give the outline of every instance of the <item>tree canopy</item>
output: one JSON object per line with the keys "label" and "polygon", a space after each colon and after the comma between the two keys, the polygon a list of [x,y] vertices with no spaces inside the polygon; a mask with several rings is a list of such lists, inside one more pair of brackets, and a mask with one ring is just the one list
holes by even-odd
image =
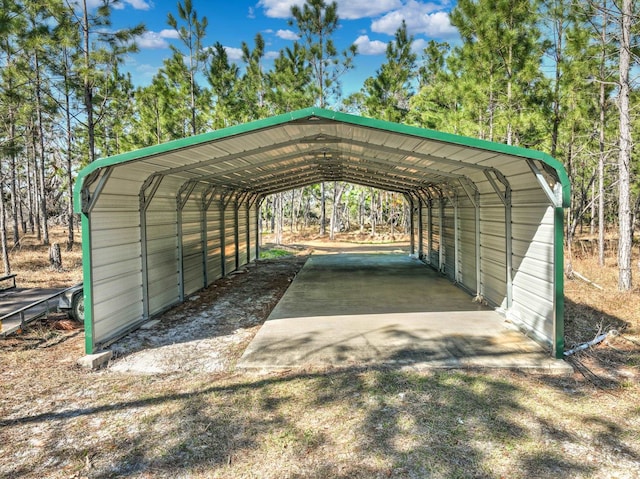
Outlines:
{"label": "tree canopy", "polygon": [[[136,50],[136,36],[144,32],[144,24],[114,31],[109,28],[113,3],[105,0],[92,10],[85,2],[0,0],[0,105],[3,121],[0,125],[0,236],[5,271],[10,271],[7,252],[23,235],[34,231],[44,244],[48,242],[48,225],[55,221],[69,226],[69,247],[73,247],[75,223],[70,199],[76,170],[98,158],[313,105],[350,111],[357,114],[542,150],[564,162],[573,186],[572,203],[567,213],[567,241],[580,233],[598,235],[602,264],[605,234],[615,235],[619,241],[620,289],[631,289],[631,249],[640,211],[640,164],[635,143],[639,131],[637,74],[640,61],[638,7],[630,0],[591,0],[577,3],[566,0],[459,0],[449,16],[461,39],[450,44],[431,40],[419,52],[408,25],[403,21],[386,47],[385,58],[375,73],[364,81],[359,90],[343,97],[342,76],[355,66],[358,58],[355,44],[339,52],[333,37],[341,22],[337,3],[313,0],[292,8],[289,22],[299,36],[272,61],[265,60],[265,40],[260,32],[242,44],[242,60],[233,62],[204,17],[199,16],[191,0],[181,0],[166,21],[180,37],[149,85],[139,85],[122,67],[127,56]],[[365,213],[388,225],[401,209],[395,197],[354,185],[316,185],[266,203],[291,216],[291,226],[298,220],[324,228],[324,199],[331,199],[331,232]]]}

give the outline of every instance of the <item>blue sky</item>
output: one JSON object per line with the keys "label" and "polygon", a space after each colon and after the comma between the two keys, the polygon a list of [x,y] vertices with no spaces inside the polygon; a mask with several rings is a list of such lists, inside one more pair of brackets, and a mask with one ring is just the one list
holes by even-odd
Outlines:
{"label": "blue sky", "polygon": [[[376,69],[384,62],[386,46],[404,18],[410,32],[415,38],[413,49],[419,53],[430,39],[453,42],[457,41],[458,35],[449,22],[449,13],[455,4],[455,0],[436,0],[431,2],[420,0],[337,0],[340,29],[334,34],[333,39],[340,51],[353,43],[357,44],[359,53],[355,60],[355,69],[343,78],[345,94],[360,90],[363,80],[375,74]],[[192,0],[199,17],[206,16],[209,24],[204,46],[209,46],[218,41],[224,45],[231,60],[241,64],[240,49],[242,42],[246,42],[253,48],[254,37],[260,31],[266,42],[265,69],[270,69],[271,62],[281,49],[291,45],[295,39],[295,26],[288,26],[292,4],[301,5],[305,0],[255,0],[251,1],[235,0]],[[147,85],[164,61],[171,53],[169,44],[180,46],[176,33],[167,25],[167,15],[170,11],[177,19],[177,0],[120,0],[120,5],[112,12],[113,28],[127,27],[142,22],[147,26],[147,32],[136,40],[141,52],[131,55],[127,61],[127,69],[131,72],[135,85]],[[99,0],[88,0],[90,6]]]}

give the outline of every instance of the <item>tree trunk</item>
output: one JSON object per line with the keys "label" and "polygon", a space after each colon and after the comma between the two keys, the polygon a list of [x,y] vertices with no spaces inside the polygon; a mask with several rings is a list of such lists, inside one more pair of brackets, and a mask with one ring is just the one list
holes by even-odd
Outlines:
{"label": "tree trunk", "polygon": [[37,132],[39,140],[40,179],[40,207],[42,223],[42,244],[49,245],[49,236],[47,220],[48,220],[46,197],[45,178],[45,157],[44,134],[42,111],[41,87],[39,58],[36,50],[34,54],[34,60],[36,83],[36,98],[37,120]]}
{"label": "tree trunk", "polygon": [[364,231],[364,221],[365,199],[365,193],[363,188],[360,193],[359,198],[358,213],[359,231],[361,235]]}
{"label": "tree trunk", "polygon": [[52,243],[49,250],[50,269],[57,271],[62,271],[62,260],[60,247],[58,243]]}
{"label": "tree trunk", "polygon": [[[5,204],[4,195],[0,194],[0,240],[2,252],[2,260],[5,274],[9,274],[11,271],[9,258],[8,251],[8,247],[6,225],[6,211]],[[3,191],[4,185],[0,181],[0,191]]]}
{"label": "tree trunk", "polygon": [[632,251],[631,236],[630,185],[630,165],[632,145],[630,113],[630,83],[629,79],[631,58],[631,46],[632,0],[623,0],[622,5],[620,23],[621,27],[620,34],[619,78],[620,82],[618,102],[620,115],[619,124],[620,133],[618,166],[619,172],[619,231],[618,264],[619,269],[618,290],[623,291],[629,291],[632,287],[631,253]]}
{"label": "tree trunk", "polygon": [[598,249],[599,267],[605,267],[605,215],[604,211],[605,203],[605,186],[604,188],[605,176],[606,146],[605,142],[606,98],[606,90],[604,80],[605,76],[606,54],[606,36],[607,14],[606,1],[604,2],[601,41],[600,77],[601,81],[599,95],[599,147],[598,170]]}
{"label": "tree trunk", "polygon": [[372,237],[376,237],[377,214],[377,206],[375,194],[375,190],[371,189],[370,192],[371,198],[370,205],[371,203],[370,210],[370,220],[371,230],[370,234]]}
{"label": "tree trunk", "polygon": [[18,197],[17,178],[16,155],[14,147],[15,137],[15,128],[13,107],[9,112],[11,150],[10,154],[11,162],[11,209],[13,217],[13,244],[16,245],[19,241],[18,210],[19,201]]}
{"label": "tree trunk", "polygon": [[64,49],[64,83],[65,93],[64,97],[65,105],[65,117],[67,134],[66,135],[66,156],[67,178],[68,183],[67,188],[68,202],[67,206],[68,224],[68,232],[67,251],[72,251],[74,243],[74,222],[73,199],[73,190],[74,178],[72,168],[72,146],[71,103],[70,78],[69,78],[67,49]]}
{"label": "tree trunk", "polygon": [[95,160],[95,128],[93,106],[93,87],[89,76],[89,72],[91,68],[90,59],[90,39],[89,41],[90,28],[87,4],[87,0],[83,0],[83,19],[82,24],[84,48],[84,65],[85,71],[83,80],[84,98],[84,102],[87,118],[87,134],[89,154],[89,161],[92,162]]}
{"label": "tree trunk", "polygon": [[337,227],[338,218],[340,209],[339,206],[344,189],[344,184],[338,182],[334,182],[333,193],[333,204],[330,222],[330,240],[335,240],[335,231]]}
{"label": "tree trunk", "polygon": [[33,197],[31,205],[34,222],[36,229],[36,237],[39,242],[42,241],[42,228],[41,230],[42,222],[40,217],[41,211],[40,206],[40,192],[45,190],[40,184],[40,180],[45,176],[40,174],[40,167],[37,156],[37,136],[33,129],[33,125],[31,125],[30,132],[32,142],[31,147],[32,150],[31,155],[33,159],[33,174],[34,176],[32,185],[33,189],[32,193]]}
{"label": "tree trunk", "polygon": [[325,185],[323,181],[321,184],[321,201],[320,224],[320,235],[322,236],[326,234],[326,202]]}
{"label": "tree trunk", "polygon": [[390,213],[389,217],[390,227],[390,232],[391,240],[395,240],[395,226],[394,224],[395,208],[394,202],[395,198],[395,194],[393,193],[391,194],[390,207]]}
{"label": "tree trunk", "polygon": [[283,240],[283,193],[278,193],[275,197],[275,202],[274,215],[276,220],[275,223],[275,241],[278,245],[282,244]]}

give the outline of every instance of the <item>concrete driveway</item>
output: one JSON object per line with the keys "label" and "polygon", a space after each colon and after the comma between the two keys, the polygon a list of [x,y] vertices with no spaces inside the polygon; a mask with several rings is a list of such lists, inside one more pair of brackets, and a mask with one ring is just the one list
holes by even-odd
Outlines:
{"label": "concrete driveway", "polygon": [[571,367],[563,361],[553,359],[550,353],[515,329],[498,313],[473,301],[471,296],[416,259],[400,254],[348,254],[312,255],[248,347],[238,364],[238,368],[258,370],[379,365],[407,368],[510,368],[557,374],[571,373]]}

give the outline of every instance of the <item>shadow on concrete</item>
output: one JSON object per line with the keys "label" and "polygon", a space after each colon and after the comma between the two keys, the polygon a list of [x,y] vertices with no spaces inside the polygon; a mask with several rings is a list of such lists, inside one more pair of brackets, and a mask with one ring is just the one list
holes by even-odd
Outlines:
{"label": "shadow on concrete", "polygon": [[474,301],[470,295],[415,258],[394,254],[346,254],[312,255],[244,353],[237,366],[242,369],[307,368],[351,364],[397,363],[413,367],[514,368],[568,374],[574,370],[565,363],[551,359],[550,352],[523,335],[496,312]]}

